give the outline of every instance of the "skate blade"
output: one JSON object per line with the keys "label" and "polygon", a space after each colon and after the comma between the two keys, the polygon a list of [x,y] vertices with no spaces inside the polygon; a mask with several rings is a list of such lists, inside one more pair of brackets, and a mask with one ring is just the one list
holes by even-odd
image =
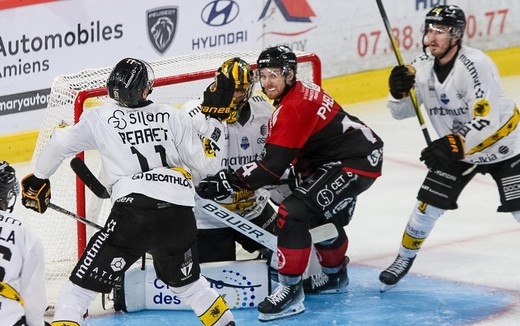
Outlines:
{"label": "skate blade", "polygon": [[397,283],[392,285],[388,285],[383,283],[380,289],[381,294],[382,293],[387,291],[397,286],[399,284]]}
{"label": "skate blade", "polygon": [[347,293],[349,292],[348,287],[349,286],[346,286],[338,288],[330,289],[329,289],[317,292],[305,292],[306,295],[314,295],[331,294],[338,294]]}
{"label": "skate blade", "polygon": [[302,313],[304,312],[305,308],[303,302],[294,305],[278,313],[269,314],[259,313],[259,314],[258,318],[260,322],[265,322],[279,319],[284,318]]}

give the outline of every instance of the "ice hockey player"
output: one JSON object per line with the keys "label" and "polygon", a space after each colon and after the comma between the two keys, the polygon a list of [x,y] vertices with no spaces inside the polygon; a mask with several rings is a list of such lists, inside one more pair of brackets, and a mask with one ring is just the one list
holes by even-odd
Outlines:
{"label": "ice hockey player", "polygon": [[[154,73],[150,65],[141,59],[125,58],[114,67],[108,78],[107,89],[110,98],[116,100],[99,107],[85,111],[77,124],[64,128],[56,129],[36,160],[34,173],[22,179],[22,202],[24,206],[41,213],[45,213],[51,197],[51,188],[49,179],[64,159],[82,151],[95,149],[99,150],[113,204],[105,226],[92,236],[83,254],[60,292],[52,325],[61,326],[80,325],[87,309],[98,293],[109,293],[115,282],[133,263],[147,252],[151,254],[158,278],[165,283],[174,294],[191,307],[203,325],[235,325],[233,316],[224,300],[201,275],[196,248],[196,223],[193,212],[194,202],[194,188],[189,171],[185,167],[195,170],[203,170],[212,164],[219,164],[216,148],[223,145],[222,132],[208,122],[206,136],[216,143],[205,153],[203,143],[199,137],[200,129],[196,129],[186,115],[166,105],[157,104],[147,99],[153,88]],[[219,86],[234,89],[233,81],[222,75],[219,79]]]}
{"label": "ice hockey player", "polygon": [[45,282],[45,265],[44,248],[41,239],[26,226],[16,219],[12,213],[20,189],[14,168],[5,161],[0,161],[0,287],[0,324],[4,325],[25,326],[44,326],[44,315],[47,305]]}
{"label": "ice hockey player", "polygon": [[[268,135],[262,157],[256,161],[243,165],[234,171],[222,170],[216,175],[201,181],[198,193],[202,198],[212,198],[229,194],[236,189],[254,189],[277,182],[292,162],[296,171],[305,179],[279,206],[277,218],[279,285],[258,307],[260,321],[268,321],[304,312],[304,286],[307,292],[344,292],[348,283],[346,254],[348,242],[344,227],[350,222],[358,195],[368,189],[381,174],[383,141],[358,118],[348,114],[339,104],[317,85],[296,80],[297,62],[295,53],[287,46],[275,46],[263,50],[257,60],[261,86],[268,98],[274,101],[275,110],[270,119]],[[335,224],[339,237],[314,245],[321,258],[320,264],[324,273],[318,278],[310,278],[304,283],[301,278],[307,265],[312,244],[309,229],[330,222]]]}
{"label": "ice hockey player", "polygon": [[445,211],[457,209],[457,200],[461,192],[477,173],[490,174],[496,182],[501,204],[498,208],[498,212],[511,212],[516,220],[520,221],[520,198],[517,194],[520,186],[520,112],[513,101],[506,96],[501,87],[497,68],[490,58],[479,50],[462,45],[466,21],[464,12],[456,5],[441,5],[433,8],[426,14],[423,35],[424,54],[414,59],[411,66],[396,66],[389,76],[390,94],[388,106],[394,118],[401,119],[415,116],[415,111],[409,96],[410,90],[415,87],[418,103],[423,105],[436,132],[440,137],[421,151],[420,158],[429,170],[418,193],[417,201],[405,228],[397,258],[387,269],[381,272],[379,278],[382,283],[381,291],[385,291],[395,286],[408,273],[420,249],[437,221]]}
{"label": "ice hockey player", "polygon": [[[217,104],[221,97],[226,102],[226,97],[211,91],[217,81],[212,82],[204,93],[204,100],[197,99],[187,102],[183,109],[193,119],[195,124],[205,123],[206,116],[213,117],[222,123],[221,129],[226,131],[227,142],[222,155],[221,163],[216,171],[206,169],[203,175],[194,172],[193,177],[196,187],[201,179],[207,176],[216,174],[219,170],[228,168],[235,169],[246,163],[253,162],[261,156],[267,134],[267,126],[273,107],[260,95],[253,95],[255,83],[254,73],[250,65],[244,60],[238,57],[234,57],[223,62],[216,72],[234,80],[235,86],[232,104],[228,107],[224,107],[228,103],[223,103],[221,108],[207,106],[210,103]],[[236,245],[237,241],[246,251],[252,253],[260,249],[265,253],[264,247],[245,235],[236,231],[225,224],[208,215],[198,204],[196,195],[195,215],[197,220],[198,234],[198,249],[200,262],[229,261],[236,260]],[[271,196],[267,190],[260,188],[255,191],[247,189],[240,189],[227,196],[216,198],[217,203],[249,220],[270,232],[274,233],[276,212],[268,202]]]}

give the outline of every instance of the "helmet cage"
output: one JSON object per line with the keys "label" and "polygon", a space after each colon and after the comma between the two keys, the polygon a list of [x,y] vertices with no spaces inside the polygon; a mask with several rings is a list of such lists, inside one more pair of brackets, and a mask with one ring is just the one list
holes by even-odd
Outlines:
{"label": "helmet cage", "polygon": [[16,199],[20,192],[20,187],[17,180],[14,168],[4,161],[0,161],[0,210],[12,211],[16,202]]}

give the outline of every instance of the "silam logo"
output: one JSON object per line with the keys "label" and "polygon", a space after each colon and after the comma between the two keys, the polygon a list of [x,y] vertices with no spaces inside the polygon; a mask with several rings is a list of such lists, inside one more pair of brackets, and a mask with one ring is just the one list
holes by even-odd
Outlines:
{"label": "silam logo", "polygon": [[239,11],[239,6],[235,1],[231,0],[216,0],[207,4],[204,8],[201,13],[201,18],[203,22],[210,26],[221,26],[226,25],[230,23],[238,17]]}
{"label": "silam logo", "polygon": [[162,55],[169,48],[173,41],[176,32],[178,16],[178,7],[173,6],[171,7],[163,7],[150,10],[146,12],[148,33],[150,41],[156,50]]}

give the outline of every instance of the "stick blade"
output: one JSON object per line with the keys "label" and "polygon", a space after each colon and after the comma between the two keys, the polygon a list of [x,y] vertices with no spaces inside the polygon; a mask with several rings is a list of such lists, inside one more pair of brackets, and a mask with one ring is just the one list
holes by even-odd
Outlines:
{"label": "stick blade", "polygon": [[339,234],[334,224],[330,223],[326,223],[326,224],[316,227],[310,230],[311,235],[313,242],[313,243],[317,243],[328,240],[332,239],[337,238]]}
{"label": "stick blade", "polygon": [[104,185],[94,176],[90,170],[86,165],[82,159],[75,157],[71,160],[70,165],[72,169],[79,178],[84,182],[85,186],[91,190],[97,197],[105,199],[110,198],[110,194],[107,191]]}

